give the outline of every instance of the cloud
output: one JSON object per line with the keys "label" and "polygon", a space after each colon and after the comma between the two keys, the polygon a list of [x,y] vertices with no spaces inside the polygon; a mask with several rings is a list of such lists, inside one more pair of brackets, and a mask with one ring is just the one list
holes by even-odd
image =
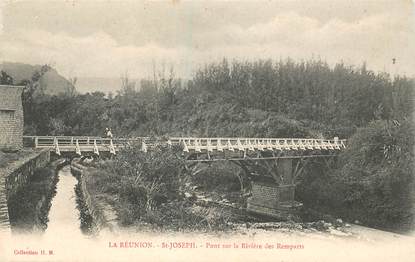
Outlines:
{"label": "cloud", "polygon": [[[346,21],[338,19],[332,19],[324,23],[316,19],[305,16],[301,16],[293,12],[278,15],[268,22],[255,24],[246,28],[236,25],[229,25],[207,34],[199,35],[198,45],[203,45],[203,36],[211,41],[213,52],[209,56],[216,54],[227,56],[243,58],[251,58],[260,57],[265,58],[292,57],[298,59],[307,59],[313,56],[318,56],[333,64],[342,60],[350,64],[359,65],[366,61],[370,69],[378,71],[384,70],[394,73],[404,73],[415,76],[415,62],[412,58],[415,53],[415,34],[407,17],[397,17],[386,13],[373,15],[354,21]],[[392,58],[396,58],[399,63],[392,65]],[[208,49],[208,43],[204,45]]]}
{"label": "cloud", "polygon": [[144,67],[151,66],[152,60],[159,61],[164,59],[168,61],[177,59],[177,51],[169,48],[162,48],[153,43],[149,43],[143,46],[121,46],[109,35],[103,32],[98,32],[86,37],[73,37],[63,33],[53,34],[49,32],[38,30],[27,31],[22,30],[13,37],[8,39],[2,38],[0,44],[0,58],[4,60],[43,64],[44,63],[51,63],[61,72],[72,75],[85,76],[119,76],[121,72],[128,70],[142,71]]}
{"label": "cloud", "polygon": [[[37,64],[52,63],[62,73],[67,76],[104,76],[117,77],[123,72],[128,71],[135,77],[143,77],[151,75],[153,63],[173,65],[178,74],[187,77],[203,63],[218,60],[224,57],[243,59],[291,57],[297,59],[306,59],[318,56],[332,64],[343,60],[349,63],[359,65],[366,61],[369,68],[415,75],[415,63],[414,58],[415,35],[407,17],[394,17],[385,13],[377,14],[350,21],[333,18],[324,22],[311,17],[293,12],[277,13],[270,20],[245,25],[230,23],[209,30],[191,31],[182,36],[182,42],[175,45],[167,45],[149,37],[144,44],[136,45],[132,43],[122,45],[113,35],[101,30],[85,36],[71,35],[62,31],[53,33],[45,30],[35,29],[22,29],[0,36],[0,60],[15,61]],[[397,65],[391,65],[392,58],[397,58]]]}

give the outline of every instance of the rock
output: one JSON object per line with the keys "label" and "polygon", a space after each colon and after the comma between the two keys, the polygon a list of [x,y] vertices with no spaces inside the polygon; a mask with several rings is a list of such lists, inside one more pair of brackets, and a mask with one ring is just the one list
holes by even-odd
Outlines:
{"label": "rock", "polygon": [[191,198],[192,196],[193,195],[187,192],[185,192],[184,195],[186,198]]}
{"label": "rock", "polygon": [[323,224],[326,229],[330,228],[331,226],[332,228],[332,223],[328,223],[324,222]]}
{"label": "rock", "polygon": [[330,231],[329,229],[330,234],[338,236],[349,236],[352,234],[343,232],[342,231],[331,228]]}
{"label": "rock", "polygon": [[334,224],[336,227],[340,227],[344,225],[343,220],[339,218],[335,220],[334,223]]}
{"label": "rock", "polygon": [[321,220],[319,221],[318,221],[312,224],[311,226],[315,228],[320,231],[326,230],[325,223],[325,222]]}
{"label": "rock", "polygon": [[85,158],[83,161],[83,163],[88,164],[93,162],[93,158]]}

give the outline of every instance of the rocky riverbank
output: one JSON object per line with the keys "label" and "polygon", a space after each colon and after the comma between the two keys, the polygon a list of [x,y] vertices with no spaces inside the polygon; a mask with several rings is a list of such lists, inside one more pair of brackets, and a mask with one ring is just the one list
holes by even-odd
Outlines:
{"label": "rocky riverbank", "polygon": [[78,178],[78,184],[76,188],[77,200],[77,205],[81,212],[81,227],[85,233],[96,233],[102,230],[108,230],[113,232],[117,231],[118,225],[118,220],[115,212],[105,199],[99,198],[99,195],[92,191],[91,187],[88,184],[88,177],[93,170],[93,168],[82,165],[80,159],[74,159],[71,164],[71,172]]}
{"label": "rocky riverbank", "polygon": [[42,232],[47,228],[48,220],[48,215],[51,205],[51,201],[56,193],[56,185],[59,180],[57,174],[59,169],[66,164],[66,160],[60,159],[50,163],[46,167],[38,168],[32,172],[35,172],[28,179],[27,183],[23,186],[14,194],[9,196],[8,202],[9,216],[12,232],[19,233]]}

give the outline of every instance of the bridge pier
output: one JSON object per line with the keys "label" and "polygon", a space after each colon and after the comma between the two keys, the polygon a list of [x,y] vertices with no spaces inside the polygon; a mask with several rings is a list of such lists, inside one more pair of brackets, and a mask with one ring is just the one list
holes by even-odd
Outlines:
{"label": "bridge pier", "polygon": [[247,202],[247,211],[267,216],[269,216],[281,219],[286,219],[291,215],[295,214],[298,209],[302,204],[294,200],[295,192],[295,186],[293,172],[293,159],[289,158],[276,160],[276,171],[273,175],[273,177],[265,176],[260,176],[252,177],[252,195]]}

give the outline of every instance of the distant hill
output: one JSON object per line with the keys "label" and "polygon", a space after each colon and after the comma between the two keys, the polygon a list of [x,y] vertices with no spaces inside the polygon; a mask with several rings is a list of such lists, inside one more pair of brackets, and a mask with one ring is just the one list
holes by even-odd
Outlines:
{"label": "distant hill", "polygon": [[[44,74],[40,80],[40,86],[44,93],[50,95],[57,95],[66,92],[71,85],[71,83],[57,72],[55,69],[51,68],[49,71]],[[4,71],[14,79],[13,83],[17,84],[24,80],[30,80],[35,72],[40,70],[42,66],[40,65],[32,65],[20,63],[4,62],[0,64],[0,70]]]}

